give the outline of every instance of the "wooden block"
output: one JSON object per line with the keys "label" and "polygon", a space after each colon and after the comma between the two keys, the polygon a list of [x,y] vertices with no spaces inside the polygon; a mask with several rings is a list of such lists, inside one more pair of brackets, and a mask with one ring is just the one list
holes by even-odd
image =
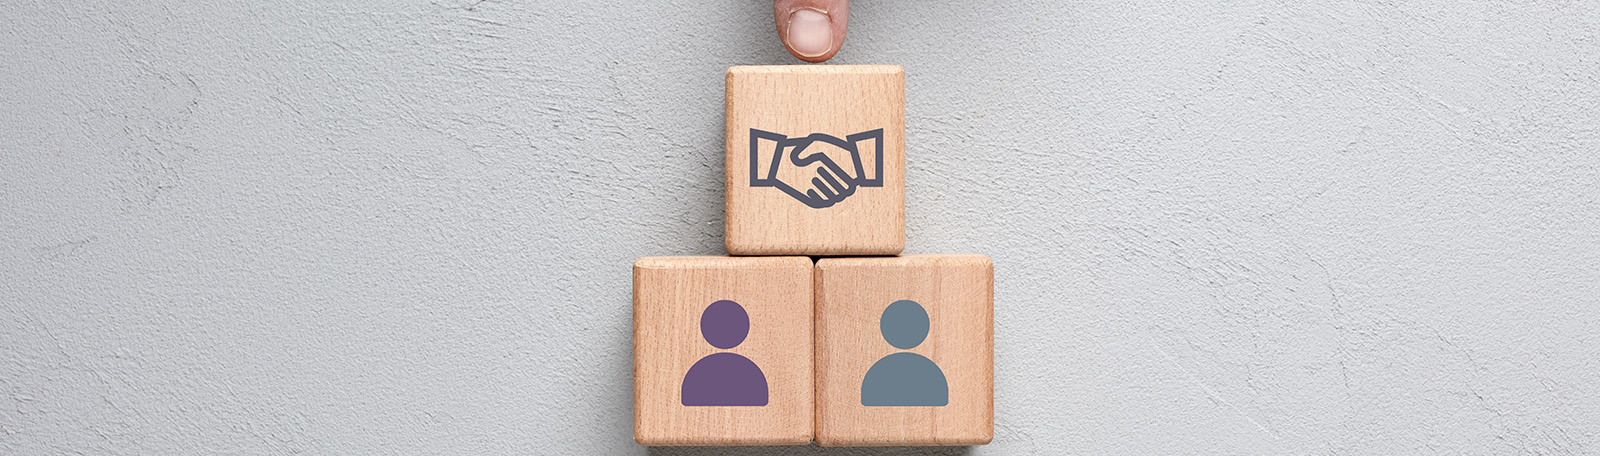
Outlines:
{"label": "wooden block", "polygon": [[901,252],[904,242],[904,71],[898,66],[809,65],[805,66],[741,66],[728,69],[726,84],[726,247],[734,255],[892,255]]}
{"label": "wooden block", "polygon": [[989,443],[993,434],[993,264],[987,257],[975,255],[918,255],[898,257],[819,259],[816,266],[816,441],[821,446],[931,445],[972,445]]}
{"label": "wooden block", "polygon": [[634,265],[634,439],[643,445],[802,445],[812,441],[813,388],[812,369],[813,263],[806,257],[659,257],[639,259]]}

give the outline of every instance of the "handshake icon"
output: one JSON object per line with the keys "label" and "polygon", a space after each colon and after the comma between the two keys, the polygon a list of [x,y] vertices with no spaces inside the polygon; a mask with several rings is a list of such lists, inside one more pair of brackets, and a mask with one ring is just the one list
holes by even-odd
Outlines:
{"label": "handshake icon", "polygon": [[843,139],[818,132],[804,137],[789,138],[781,134],[750,128],[750,187],[771,187],[776,188],[812,208],[823,209],[838,203],[852,195],[860,187],[883,187],[883,128],[849,135]]}

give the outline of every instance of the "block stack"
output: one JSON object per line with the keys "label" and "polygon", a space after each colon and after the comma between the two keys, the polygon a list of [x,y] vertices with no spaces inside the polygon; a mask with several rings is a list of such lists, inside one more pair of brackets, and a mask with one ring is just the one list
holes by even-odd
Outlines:
{"label": "block stack", "polygon": [[733,66],[726,81],[726,256],[640,258],[634,265],[634,436],[644,445],[803,445],[814,441],[823,446],[908,445],[969,445],[989,443],[993,433],[993,263],[982,255],[900,255],[904,244],[904,71],[898,66]]}

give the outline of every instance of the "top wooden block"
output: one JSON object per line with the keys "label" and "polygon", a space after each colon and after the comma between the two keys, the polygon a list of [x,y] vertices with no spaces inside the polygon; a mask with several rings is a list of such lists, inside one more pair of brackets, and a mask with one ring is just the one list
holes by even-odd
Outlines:
{"label": "top wooden block", "polygon": [[734,255],[890,255],[900,253],[904,244],[904,72],[900,66],[809,65],[805,66],[746,66],[729,68],[726,83],[726,247]]}

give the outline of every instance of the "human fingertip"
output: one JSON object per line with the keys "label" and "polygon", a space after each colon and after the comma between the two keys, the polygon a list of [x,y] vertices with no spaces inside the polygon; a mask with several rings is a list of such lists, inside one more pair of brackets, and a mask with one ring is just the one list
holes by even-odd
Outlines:
{"label": "human fingertip", "polygon": [[832,18],[825,12],[810,8],[798,8],[790,13],[787,26],[788,33],[786,41],[797,57],[809,61],[818,61],[825,60],[834,47],[833,37]]}

